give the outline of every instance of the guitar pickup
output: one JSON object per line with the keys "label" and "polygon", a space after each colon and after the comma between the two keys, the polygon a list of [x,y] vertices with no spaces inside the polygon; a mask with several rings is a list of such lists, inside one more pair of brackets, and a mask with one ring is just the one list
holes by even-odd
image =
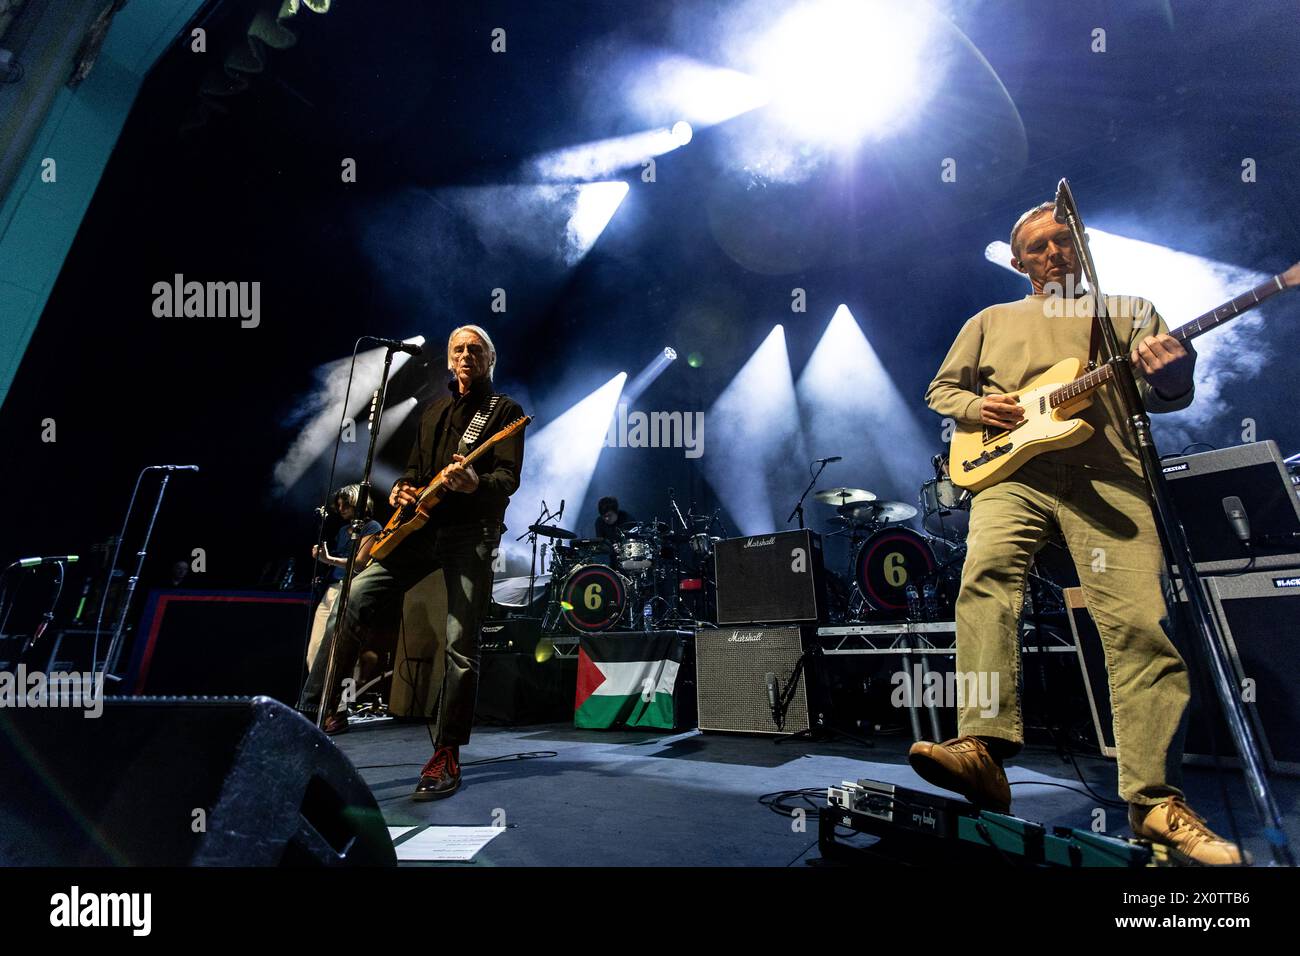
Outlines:
{"label": "guitar pickup", "polygon": [[1011,451],[1014,444],[1009,442],[986,450],[980,455],[973,459],[962,462],[962,466],[965,471],[970,471],[983,465],[987,464]]}

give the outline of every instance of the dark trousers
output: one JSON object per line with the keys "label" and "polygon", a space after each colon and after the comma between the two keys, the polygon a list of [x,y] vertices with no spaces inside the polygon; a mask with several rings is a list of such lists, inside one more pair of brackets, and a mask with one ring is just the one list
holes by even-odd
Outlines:
{"label": "dark trousers", "polygon": [[[500,539],[500,521],[486,521],[446,527],[425,528],[403,541],[389,557],[368,566],[354,578],[337,656],[334,685],[325,696],[327,712],[337,712],[344,680],[350,677],[360,652],[371,644],[377,623],[411,587],[435,570],[443,570],[448,600],[444,675],[437,700],[436,746],[460,746],[469,740],[475,710],[479,665],[479,626],[490,596],[493,575],[492,560]],[[319,707],[337,616],[337,604],[327,626],[325,640],[313,663],[300,703],[300,709],[314,713]]]}

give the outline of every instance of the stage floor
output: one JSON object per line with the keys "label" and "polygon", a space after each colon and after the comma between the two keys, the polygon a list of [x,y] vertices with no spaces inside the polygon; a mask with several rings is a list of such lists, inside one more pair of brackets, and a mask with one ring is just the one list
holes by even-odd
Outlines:
{"label": "stage floor", "polygon": [[[468,864],[432,864],[456,866],[800,866],[819,859],[815,820],[810,814],[801,833],[790,819],[759,804],[759,796],[777,791],[827,787],[843,780],[878,779],[918,789],[935,790],[912,773],[904,757],[910,741],[900,737],[878,738],[870,749],[851,742],[775,744],[772,739],[715,734],[587,731],[563,724],[510,728],[478,727],[462,752],[463,778],[460,791],[446,800],[418,804],[409,798],[419,771],[432,752],[425,725],[386,721],[354,728],[334,739],[369,784],[390,826],[490,826],[504,818],[506,829]],[[1008,769],[1016,816],[1050,825],[1090,828],[1098,800],[1054,785],[1080,786],[1071,767],[1046,748],[1028,748]],[[1223,835],[1232,833],[1221,796],[1225,786],[1245,843],[1259,863],[1270,858],[1238,771],[1225,770],[1222,786],[1212,769],[1185,768],[1185,787],[1190,803]],[[1275,792],[1293,845],[1300,845],[1300,780],[1275,776]],[[1114,761],[1079,756],[1077,762],[1095,793],[1116,800]],[[1128,836],[1124,809],[1106,807],[1107,833]],[[555,753],[514,760],[512,754]]]}

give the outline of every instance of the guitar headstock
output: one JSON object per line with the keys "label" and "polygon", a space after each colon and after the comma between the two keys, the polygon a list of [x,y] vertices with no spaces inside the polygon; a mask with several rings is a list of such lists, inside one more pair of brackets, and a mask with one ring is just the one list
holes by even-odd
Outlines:
{"label": "guitar headstock", "polygon": [[532,420],[532,416],[524,415],[510,423],[499,432],[497,437],[502,439],[510,437],[527,426]]}
{"label": "guitar headstock", "polygon": [[1295,287],[1300,285],[1300,262],[1297,262],[1278,276],[1285,287]]}

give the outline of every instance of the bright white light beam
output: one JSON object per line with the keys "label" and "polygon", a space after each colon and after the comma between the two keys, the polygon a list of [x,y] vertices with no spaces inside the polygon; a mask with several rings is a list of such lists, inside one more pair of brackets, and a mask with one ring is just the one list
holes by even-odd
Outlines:
{"label": "bright white light beam", "polygon": [[526,541],[512,540],[537,518],[543,499],[553,509],[558,509],[561,501],[566,501],[566,515],[562,523],[570,523],[570,516],[578,516],[603,448],[606,434],[627,377],[627,372],[621,372],[536,432],[526,436],[523,472],[519,490],[511,497],[504,522],[516,532],[501,542],[507,557],[529,561],[532,552]]}
{"label": "bright white light beam", "polygon": [[927,474],[930,457],[938,440],[928,440],[913,415],[913,409],[900,392],[848,308],[843,303],[837,309],[798,380],[796,391],[805,422],[805,432],[816,455],[842,455],[845,461],[833,467],[845,479],[834,478],[829,484],[867,487],[882,497],[910,501]]}
{"label": "bright white light beam", "polygon": [[[704,423],[710,436],[709,452],[702,457],[705,477],[741,530],[746,536],[769,532],[786,518],[775,514],[769,479],[791,461],[804,459],[795,393],[783,327],[777,324],[707,412]],[[790,505],[799,494],[795,490]]]}

